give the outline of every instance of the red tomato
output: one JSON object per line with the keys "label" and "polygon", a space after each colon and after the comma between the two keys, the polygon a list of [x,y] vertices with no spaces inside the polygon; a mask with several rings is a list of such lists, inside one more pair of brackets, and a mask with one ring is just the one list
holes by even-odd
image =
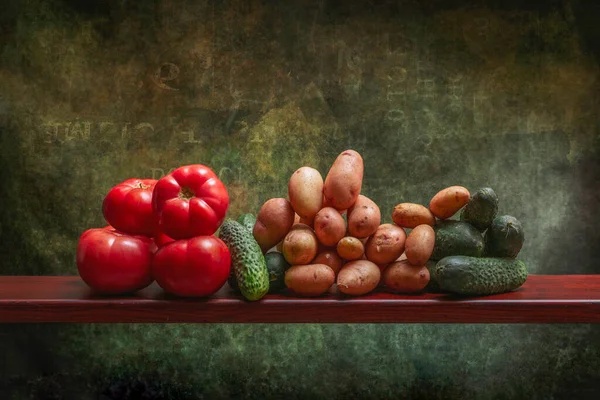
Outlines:
{"label": "red tomato", "polygon": [[197,164],[180,167],[160,179],[156,184],[153,194],[153,208],[158,219],[159,229],[173,239],[187,239],[192,237],[213,235],[222,223],[224,219],[229,206],[229,197],[225,186],[211,169],[203,165]]}
{"label": "red tomato", "polygon": [[136,236],[128,235],[118,231],[111,227],[86,230],[80,237],[77,249],[76,260],[79,274],[83,281],[94,290],[106,294],[122,294],[136,291],[149,285],[153,280],[151,273],[151,261],[157,247],[152,238],[144,236]]}
{"label": "red tomato", "polygon": [[153,236],[156,229],[156,219],[153,213],[152,204],[152,194],[157,181],[153,179],[137,179],[133,178],[125,181],[113,187],[108,193],[104,199],[102,209],[104,217],[108,223],[118,230],[122,232],[134,235],[138,235]]}
{"label": "red tomato", "polygon": [[159,248],[166,244],[174,241],[175,240],[171,238],[163,233],[164,232],[157,231],[157,232],[154,237],[154,240],[156,244]]}
{"label": "red tomato", "polygon": [[229,277],[230,271],[230,253],[224,242],[215,236],[200,236],[189,239],[178,240],[167,244],[158,250],[153,259],[152,266],[152,273],[158,283],[166,292],[184,297],[206,297],[212,295],[222,287]]}

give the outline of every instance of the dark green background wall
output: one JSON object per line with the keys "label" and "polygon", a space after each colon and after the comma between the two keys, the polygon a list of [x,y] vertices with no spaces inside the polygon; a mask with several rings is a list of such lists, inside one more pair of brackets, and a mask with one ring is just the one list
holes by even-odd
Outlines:
{"label": "dark green background wall", "polygon": [[[535,274],[600,273],[599,221],[600,87],[600,8],[595,1],[325,1],[252,1],[4,0],[0,17],[0,275],[77,274],[73,257],[78,237],[86,228],[103,226],[100,201],[111,186],[129,177],[158,177],[181,164],[204,163],[216,170],[231,191],[231,216],[256,211],[267,198],[285,196],[288,176],[301,165],[312,165],[324,174],[338,153],[350,147],[359,151],[366,161],[363,193],[377,201],[387,223],[395,204],[408,201],[426,204],[439,189],[450,185],[491,186],[499,194],[501,212],[521,219],[527,237],[521,255]],[[580,399],[597,397],[600,374],[600,329],[587,325],[213,325],[16,325],[0,326],[0,399],[89,399],[144,398],[302,398],[383,398]]]}

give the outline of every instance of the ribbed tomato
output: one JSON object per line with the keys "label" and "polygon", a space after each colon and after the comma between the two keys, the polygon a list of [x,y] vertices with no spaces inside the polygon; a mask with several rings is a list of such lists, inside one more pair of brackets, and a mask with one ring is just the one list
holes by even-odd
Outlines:
{"label": "ribbed tomato", "polygon": [[152,273],[157,282],[166,292],[185,297],[203,297],[210,296],[221,288],[228,279],[230,272],[230,252],[224,242],[215,236],[199,236],[193,238],[174,241],[163,246],[156,252],[152,262]]}
{"label": "ribbed tomato", "polygon": [[157,181],[153,179],[139,179],[133,178],[124,181],[112,188],[103,200],[102,210],[106,222],[118,230],[127,234],[138,235],[153,236],[155,233],[157,222],[152,210],[152,194]]}
{"label": "ribbed tomato", "polygon": [[100,293],[109,294],[122,294],[136,291],[148,286],[153,280],[151,273],[151,261],[157,247],[152,238],[140,235],[136,236],[122,233],[109,226],[104,228],[89,229],[80,236],[76,254],[76,261],[80,277],[89,286]]}

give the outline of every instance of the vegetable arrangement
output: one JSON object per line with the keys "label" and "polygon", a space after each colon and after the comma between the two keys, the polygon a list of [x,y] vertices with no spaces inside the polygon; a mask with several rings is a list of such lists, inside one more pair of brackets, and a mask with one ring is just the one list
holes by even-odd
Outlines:
{"label": "vegetable arrangement", "polygon": [[[329,293],[339,293],[351,296],[361,296],[379,288],[395,293],[448,292],[464,295],[485,295],[513,290],[521,286],[527,278],[527,270],[524,263],[515,259],[521,248],[524,238],[521,224],[513,216],[498,216],[498,198],[491,188],[483,188],[472,194],[463,186],[449,186],[433,196],[428,206],[412,203],[402,203],[395,206],[392,212],[393,223],[381,223],[381,210],[375,202],[361,192],[364,172],[363,159],[356,151],[346,150],[337,157],[324,179],[316,169],[304,166],[295,171],[289,179],[287,198],[271,198],[263,204],[252,224],[248,224],[249,214],[242,216],[251,235],[232,243],[226,232],[220,237],[228,243],[232,254],[247,252],[252,241],[261,249],[250,250],[254,255],[235,263],[229,280],[230,286],[249,300],[257,300],[266,294],[284,291],[295,296],[316,297]],[[255,285],[256,290],[242,287],[242,282],[253,281],[254,273],[264,279],[264,270],[269,274],[269,287]],[[263,258],[272,260],[273,269],[266,267]],[[460,213],[460,219],[450,219]]]}
{"label": "vegetable arrangement", "polygon": [[209,296],[221,288],[230,275],[231,255],[225,243],[214,235],[224,220],[229,204],[229,195],[224,185],[210,168],[199,164],[180,167],[157,181],[148,179],[129,179],[115,186],[107,193],[102,206],[103,216],[110,225],[104,228],[87,230],[80,237],[77,249],[76,262],[81,279],[97,292],[108,294],[122,294],[140,290],[155,281],[167,292],[178,296],[193,297]]}
{"label": "vegetable arrangement", "polygon": [[267,294],[284,292],[292,296],[317,297],[327,293],[350,296],[362,296],[379,288],[393,293],[445,292],[472,296],[493,294],[518,289],[527,279],[527,266],[516,258],[524,242],[522,224],[510,215],[498,215],[498,198],[491,188],[482,188],[472,194],[463,186],[451,186],[436,193],[427,206],[413,203],[402,203],[395,206],[391,214],[393,223],[382,223],[380,207],[361,191],[364,172],[363,158],[357,151],[347,150],[338,155],[324,179],[317,169],[304,166],[295,171],[289,179],[287,197],[268,199],[255,214],[242,214],[237,220],[226,218],[229,202],[227,189],[210,168],[199,164],[182,166],[159,180],[129,179],[113,187],[103,200],[102,211],[108,226],[98,229],[89,229],[81,235],[77,250],[77,267],[83,281],[100,293],[121,294],[140,290],[155,281],[166,293],[186,297],[208,297],[226,284],[250,301],[258,301]]}

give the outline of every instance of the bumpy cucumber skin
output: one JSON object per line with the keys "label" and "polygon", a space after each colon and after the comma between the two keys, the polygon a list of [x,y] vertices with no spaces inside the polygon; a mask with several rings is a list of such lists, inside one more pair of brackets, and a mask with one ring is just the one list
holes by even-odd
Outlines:
{"label": "bumpy cucumber skin", "polygon": [[450,256],[443,259],[438,262],[435,269],[435,276],[441,290],[461,295],[470,296],[481,296],[502,293],[514,290],[522,286],[528,276],[526,264],[521,260],[506,258],[474,257],[462,256]]}
{"label": "bumpy cucumber skin", "polygon": [[[247,228],[251,232],[253,232],[253,229],[256,222],[256,218],[252,213],[241,214],[237,221],[241,224]],[[239,288],[235,274],[235,272],[232,267],[228,282],[229,286],[235,291],[239,292]]]}
{"label": "bumpy cucumber skin", "polygon": [[425,292],[432,293],[441,293],[442,291],[440,288],[435,276],[435,269],[437,265],[436,261],[429,260],[426,264],[426,268],[427,268],[430,274],[430,279],[427,285],[424,289]]}
{"label": "bumpy cucumber skin", "polygon": [[491,224],[498,212],[498,197],[492,188],[480,188],[474,193],[473,193],[469,202],[463,209],[460,215],[460,220],[469,223],[482,232],[486,230]]}
{"label": "bumpy cucumber skin", "polygon": [[235,275],[240,292],[248,301],[257,301],[266,295],[269,290],[269,275],[264,256],[258,244],[250,231],[240,223],[234,220],[228,219],[222,224],[220,232],[220,238],[226,244],[230,251],[231,257],[231,265]]}
{"label": "bumpy cucumber skin", "polygon": [[243,214],[237,219],[237,223],[238,222],[244,226],[251,232],[253,231],[254,226],[256,222],[256,218],[253,214],[249,213],[245,214]]}
{"label": "bumpy cucumber skin", "polygon": [[522,247],[525,239],[523,229],[521,223],[514,217],[506,215],[496,217],[485,233],[485,256],[490,257],[501,257],[516,258]]}
{"label": "bumpy cucumber skin", "polygon": [[484,250],[484,239],[482,233],[465,221],[448,220],[438,221],[434,227],[435,235],[435,244],[430,260],[439,260],[445,257],[455,255],[461,255],[477,257],[482,257]]}

